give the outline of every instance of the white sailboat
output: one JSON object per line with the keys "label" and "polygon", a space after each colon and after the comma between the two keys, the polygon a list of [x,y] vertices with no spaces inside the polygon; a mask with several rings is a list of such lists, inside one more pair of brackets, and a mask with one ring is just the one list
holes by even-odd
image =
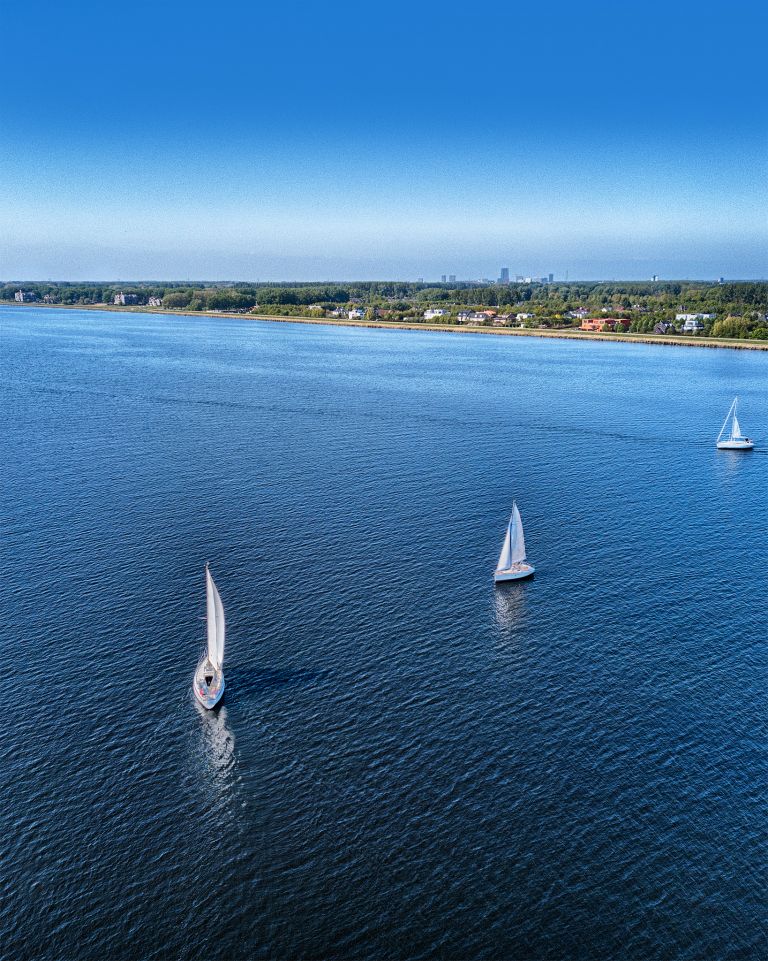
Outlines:
{"label": "white sailboat", "polygon": [[216,706],[223,696],[225,688],[223,669],[225,634],[225,622],[223,605],[219,594],[209,570],[208,564],[206,564],[207,628],[207,648],[195,671],[193,681],[193,692],[198,702],[205,708],[210,710]]}
{"label": "white sailboat", "polygon": [[726,418],[716,442],[717,449],[734,450],[750,450],[755,446],[752,440],[742,435],[741,429],[738,421],[737,414],[738,398],[735,398],[729,410]]}
{"label": "white sailboat", "polygon": [[496,583],[526,578],[533,574],[535,569],[532,565],[526,562],[526,552],[521,517],[515,501],[496,568],[493,579]]}

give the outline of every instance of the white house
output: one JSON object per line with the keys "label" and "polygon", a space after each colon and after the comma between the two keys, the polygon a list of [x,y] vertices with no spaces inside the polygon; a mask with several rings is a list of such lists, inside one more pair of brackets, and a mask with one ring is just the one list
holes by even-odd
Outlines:
{"label": "white house", "polygon": [[35,293],[28,291],[18,290],[20,291],[15,292],[14,297],[16,302],[33,302],[37,300],[37,297]]}
{"label": "white house", "polygon": [[158,297],[150,296],[148,300],[148,306],[153,307],[162,307],[162,298]]}
{"label": "white house", "polygon": [[430,320],[437,317],[442,317],[447,315],[448,311],[444,309],[438,308],[430,308],[425,311],[423,316],[425,320]]}
{"label": "white house", "polygon": [[348,319],[359,320],[364,319],[365,315],[365,311],[361,308],[354,308],[348,311]]}
{"label": "white house", "polygon": [[698,332],[704,330],[704,325],[703,321],[693,317],[689,317],[683,324],[680,329],[683,332]]}
{"label": "white house", "polygon": [[520,321],[534,318],[536,314],[528,312],[521,312],[516,314],[516,320]]}
{"label": "white house", "polygon": [[696,312],[697,313],[680,313],[676,314],[675,319],[678,322],[685,322],[697,320],[701,321],[710,320],[715,320],[716,314]]}

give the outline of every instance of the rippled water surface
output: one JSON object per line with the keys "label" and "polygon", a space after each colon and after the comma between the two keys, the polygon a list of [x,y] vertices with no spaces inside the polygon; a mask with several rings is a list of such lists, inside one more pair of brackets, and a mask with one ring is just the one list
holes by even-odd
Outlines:
{"label": "rippled water surface", "polygon": [[[768,356],[762,353],[340,328],[26,308],[0,310],[4,717],[0,751],[0,928],[3,958],[155,959],[765,958],[768,954],[767,724],[768,708]],[[205,715],[191,699],[190,680],[203,643],[204,562],[209,559],[228,615],[227,696],[220,711]],[[535,579],[494,590],[491,575],[513,498],[521,508]],[[761,447],[752,454],[715,452],[714,439],[736,393],[743,423]]]}

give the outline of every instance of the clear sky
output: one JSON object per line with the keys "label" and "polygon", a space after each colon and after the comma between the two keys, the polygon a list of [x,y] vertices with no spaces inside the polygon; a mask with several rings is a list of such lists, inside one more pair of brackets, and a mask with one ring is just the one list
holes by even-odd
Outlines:
{"label": "clear sky", "polygon": [[768,101],[765,4],[740,0],[532,4],[424,2],[282,4],[143,0],[125,4],[28,0],[3,7],[0,71],[0,279],[433,279],[444,273],[464,278],[495,277],[503,264],[513,273],[589,279],[768,277]]}

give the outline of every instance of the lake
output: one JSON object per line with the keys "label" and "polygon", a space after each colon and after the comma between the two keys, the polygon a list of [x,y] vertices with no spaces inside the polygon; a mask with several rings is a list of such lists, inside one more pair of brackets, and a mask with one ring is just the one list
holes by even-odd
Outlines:
{"label": "lake", "polygon": [[[0,307],[4,709],[0,773],[0,928],[4,957],[103,959],[581,959],[758,958],[768,954],[768,721],[768,356],[760,352],[379,330],[192,317]],[[209,561],[227,612],[226,698],[220,710],[207,714],[195,705],[189,685],[204,643],[205,561]],[[520,508],[535,579],[494,588],[492,576],[513,499]],[[752,454],[715,451],[715,437],[737,393],[742,426],[758,445]]]}

